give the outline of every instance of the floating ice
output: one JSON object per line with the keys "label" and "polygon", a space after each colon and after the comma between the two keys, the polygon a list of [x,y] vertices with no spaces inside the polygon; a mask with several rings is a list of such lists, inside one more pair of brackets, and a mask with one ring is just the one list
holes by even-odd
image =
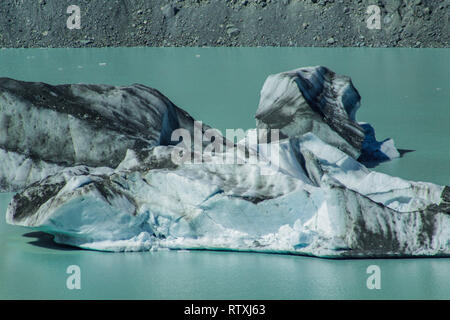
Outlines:
{"label": "floating ice", "polygon": [[[257,114],[259,138],[274,129],[280,130],[280,138],[266,142],[228,144],[226,150],[211,154],[198,163],[173,163],[172,157],[180,141],[171,141],[172,131],[182,128],[191,133],[195,131],[194,119],[156,90],[140,85],[121,87],[80,85],[54,86],[0,79],[0,129],[8,137],[0,141],[0,172],[3,188],[20,189],[8,206],[7,223],[31,227],[53,234],[57,242],[89,249],[111,251],[138,251],[168,249],[200,249],[272,252],[331,257],[448,256],[450,252],[450,188],[429,183],[408,181],[370,170],[360,162],[388,160],[400,156],[391,139],[377,143],[373,128],[368,124],[356,122],[355,114],[360,104],[360,97],[349,78],[337,75],[325,67],[309,67],[270,76],[264,85]],[[249,152],[245,161],[239,164],[224,164],[221,160],[227,155],[242,152],[243,148]],[[26,126],[18,120],[26,115],[32,120]],[[273,161],[272,146],[277,146],[278,161]],[[201,126],[200,130],[203,134],[209,126]]]}

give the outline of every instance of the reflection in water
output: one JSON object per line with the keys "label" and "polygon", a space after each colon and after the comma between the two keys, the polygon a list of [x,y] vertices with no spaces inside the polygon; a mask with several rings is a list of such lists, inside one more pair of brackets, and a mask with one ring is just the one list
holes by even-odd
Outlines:
{"label": "reflection in water", "polygon": [[35,238],[35,240],[33,241],[28,242],[29,244],[44,248],[52,249],[57,250],[81,250],[79,248],[62,244],[59,244],[53,241],[54,237],[55,236],[40,231],[36,231],[34,232],[29,232],[22,235],[24,237],[31,238]]}

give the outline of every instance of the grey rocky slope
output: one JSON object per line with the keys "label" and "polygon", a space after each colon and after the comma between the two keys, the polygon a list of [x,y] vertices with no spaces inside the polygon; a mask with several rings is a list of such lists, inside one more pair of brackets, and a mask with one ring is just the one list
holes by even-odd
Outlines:
{"label": "grey rocky slope", "polygon": [[[122,137],[132,145],[115,151],[125,156],[117,166],[107,158],[98,167],[103,146],[92,145],[93,160],[88,166],[71,159],[57,168],[35,168],[44,178],[26,186],[23,179],[22,191],[15,195],[7,211],[7,223],[30,227],[53,234],[57,242],[89,249],[112,251],[133,251],[169,249],[211,249],[285,253],[333,257],[450,256],[450,188],[429,183],[408,181],[369,170],[354,158],[365,153],[365,145],[374,142],[372,134],[354,121],[354,114],[359,106],[359,95],[348,77],[337,75],[325,67],[310,67],[293,70],[269,77],[263,87],[257,118],[271,124],[269,114],[273,115],[283,135],[269,143],[251,139],[264,131],[249,130],[245,139],[222,150],[220,142],[207,152],[203,149],[201,161],[192,163],[192,156],[180,162],[174,160],[183,150],[188,156],[200,152],[188,142],[172,141],[171,130],[183,128],[192,134],[193,119],[153,89],[138,85],[123,105],[112,92],[122,94],[131,87],[52,86],[19,82],[5,78],[1,103],[6,111],[19,110],[13,124],[20,123],[24,108],[49,121],[38,123],[41,129],[63,126],[75,110],[83,109],[87,114],[95,112],[108,121],[112,139]],[[24,94],[34,85],[47,87],[50,97],[54,91],[66,97],[59,101],[55,116],[49,117],[48,106],[36,103],[36,98]],[[150,115],[129,118],[150,126],[141,132],[144,144],[133,144],[138,133],[133,131],[127,135],[118,129],[123,122],[120,115],[124,108],[137,115],[146,110]],[[5,178],[9,172],[27,176],[10,155],[1,152],[2,162],[10,166],[0,172]],[[369,150],[384,154],[388,158],[397,151],[392,144],[376,143]],[[86,129],[78,132],[81,139],[90,140],[92,118],[77,118]],[[37,138],[46,134],[62,140],[58,131],[32,131]],[[24,148],[16,148],[16,157],[29,158]],[[77,107],[73,108],[74,93],[84,89],[84,94],[76,95]],[[51,144],[43,144],[43,150],[52,150]],[[25,137],[29,131],[14,130]],[[285,121],[291,111],[293,122]],[[52,153],[44,152],[36,158],[47,156]],[[222,136],[216,135],[214,141],[221,141]],[[208,126],[200,129],[206,135]],[[160,138],[170,136],[170,142]],[[294,130],[297,124],[301,130]]]}
{"label": "grey rocky slope", "polygon": [[[123,46],[341,46],[400,47],[448,47],[450,38],[449,25],[449,1],[431,0],[271,0],[188,0],[180,1],[154,0],[150,1],[140,0],[82,0],[77,2],[81,9],[81,30],[70,30],[66,28],[67,8],[73,2],[56,0],[23,1],[3,0],[0,4],[0,47],[86,47]],[[376,3],[381,9],[381,30],[371,30],[367,28],[367,7]]]}

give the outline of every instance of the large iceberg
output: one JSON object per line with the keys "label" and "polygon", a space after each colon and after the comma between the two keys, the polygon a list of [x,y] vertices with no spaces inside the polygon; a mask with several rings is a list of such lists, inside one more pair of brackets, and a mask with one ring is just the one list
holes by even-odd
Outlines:
{"label": "large iceberg", "polygon": [[[18,190],[7,210],[7,223],[30,227],[52,234],[56,242],[88,249],[111,251],[136,251],[168,249],[201,249],[283,253],[332,257],[450,256],[450,188],[429,183],[408,181],[370,170],[362,163],[388,160],[400,156],[391,139],[377,143],[373,129],[369,124],[356,122],[355,115],[360,105],[360,96],[348,77],[338,75],[324,67],[308,67],[269,76],[263,87],[256,116],[258,128],[248,131],[240,142],[227,139],[208,126],[198,122],[156,90],[142,85],[123,87],[80,85],[51,86],[46,84],[21,82],[9,79],[0,79],[0,186],[5,190]],[[186,133],[195,137],[187,139]]]}

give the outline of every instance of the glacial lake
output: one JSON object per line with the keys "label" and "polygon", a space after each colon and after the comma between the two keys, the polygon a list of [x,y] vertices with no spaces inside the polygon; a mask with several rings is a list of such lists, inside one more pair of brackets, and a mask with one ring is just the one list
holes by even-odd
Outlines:
{"label": "glacial lake", "polygon": [[[40,81],[53,84],[70,83],[103,83],[117,85],[140,83],[156,88],[197,119],[221,130],[255,127],[254,114],[257,108],[262,84],[268,75],[304,66],[324,65],[339,73],[349,75],[362,97],[362,105],[357,114],[357,120],[371,123],[375,128],[378,140],[392,137],[399,149],[412,150],[399,159],[379,165],[374,170],[408,179],[450,185],[450,53],[449,49],[355,48],[103,48],[99,49],[0,49],[0,76],[29,81]],[[5,221],[5,211],[13,194],[0,194],[0,299],[450,299],[450,258],[333,260],[287,255],[197,251],[168,251],[133,253],[109,253],[79,250],[56,245],[46,236],[27,228],[8,226]],[[381,290],[368,290],[366,268],[375,264],[381,269]],[[68,290],[66,268],[77,264],[81,270],[81,290]]]}

